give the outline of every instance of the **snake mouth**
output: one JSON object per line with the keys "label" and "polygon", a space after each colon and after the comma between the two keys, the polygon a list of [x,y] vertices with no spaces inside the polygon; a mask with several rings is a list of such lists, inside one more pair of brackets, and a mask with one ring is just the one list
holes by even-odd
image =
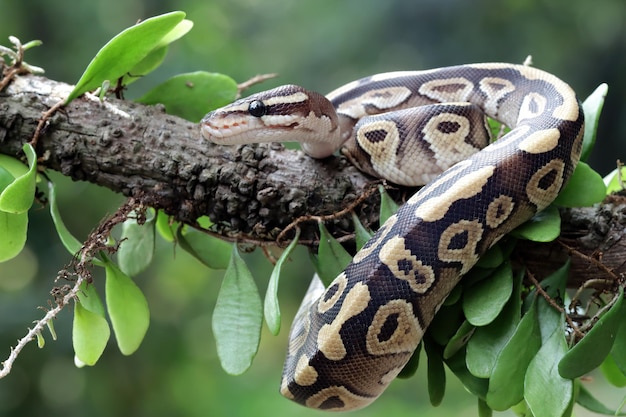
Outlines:
{"label": "snake mouth", "polygon": [[207,116],[200,124],[202,137],[211,142],[220,144],[233,143],[237,143],[237,138],[244,137],[248,134],[248,132],[254,129],[246,120],[233,121],[229,123],[225,120],[219,121],[211,121]]}

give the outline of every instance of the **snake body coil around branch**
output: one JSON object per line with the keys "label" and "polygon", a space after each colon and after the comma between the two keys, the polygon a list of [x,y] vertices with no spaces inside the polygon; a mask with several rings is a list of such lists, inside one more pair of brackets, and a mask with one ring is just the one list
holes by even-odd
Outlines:
{"label": "snake body coil around branch", "polygon": [[[322,159],[340,147],[362,171],[403,185],[426,185],[394,214],[356,255],[350,265],[326,289],[315,280],[293,323],[280,393],[308,407],[339,411],[361,408],[376,399],[403,368],[418,345],[428,325],[453,288],[487,250],[510,231],[549,205],[566,183],[578,161],[582,147],[583,113],[572,89],[557,77],[532,67],[493,63],[457,66],[426,71],[382,73],[347,84],[325,96],[294,86],[285,86],[251,96],[207,115],[202,122],[203,137],[218,143],[300,141],[307,154]],[[491,145],[483,114],[507,124],[512,130]]]}

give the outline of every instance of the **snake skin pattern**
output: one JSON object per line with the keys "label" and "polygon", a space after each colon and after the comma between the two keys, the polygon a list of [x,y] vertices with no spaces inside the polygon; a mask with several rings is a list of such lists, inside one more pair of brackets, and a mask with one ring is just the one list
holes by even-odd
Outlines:
{"label": "snake skin pattern", "polygon": [[[318,280],[314,281],[293,323],[281,386],[281,394],[308,407],[336,411],[362,408],[378,397],[407,363],[434,316],[456,284],[493,244],[553,201],[570,176],[581,154],[584,115],[572,89],[553,75],[531,67],[498,63],[466,65],[423,71],[380,74],[349,83],[324,97],[295,86],[287,86],[254,95],[210,114],[202,122],[202,133],[206,139],[221,143],[301,140],[305,151],[315,157],[325,157],[343,145],[345,154],[364,172],[405,185],[427,184],[385,223],[326,290]],[[511,127],[511,131],[491,145],[482,113]]]}

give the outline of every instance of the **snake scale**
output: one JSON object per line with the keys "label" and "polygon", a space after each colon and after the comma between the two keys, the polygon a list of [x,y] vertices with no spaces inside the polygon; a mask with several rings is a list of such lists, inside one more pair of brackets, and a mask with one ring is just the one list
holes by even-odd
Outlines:
{"label": "snake scale", "polygon": [[[420,71],[383,73],[349,83],[325,96],[291,85],[252,95],[207,115],[201,123],[202,136],[213,142],[225,144],[276,141],[300,141],[305,152],[315,158],[325,158],[339,148],[364,172],[404,185],[427,184],[387,220],[326,290],[318,280],[312,283],[292,326],[280,391],[284,396],[309,407],[337,411],[362,408],[378,397],[407,363],[437,311],[460,279],[492,245],[517,226],[548,206],[566,183],[578,161],[582,147],[583,113],[573,90],[557,77],[532,67],[499,63],[484,63]],[[512,130],[490,145],[483,114],[504,123]]]}

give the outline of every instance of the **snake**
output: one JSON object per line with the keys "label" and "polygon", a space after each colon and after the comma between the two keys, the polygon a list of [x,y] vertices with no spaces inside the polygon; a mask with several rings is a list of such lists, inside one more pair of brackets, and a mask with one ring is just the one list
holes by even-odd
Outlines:
{"label": "snake", "polygon": [[[402,185],[413,186],[424,185],[392,215],[354,256],[350,264],[326,288],[314,278],[292,324],[280,389],[283,396],[311,408],[332,411],[360,409],[376,400],[409,361],[434,316],[458,282],[490,247],[519,225],[550,205],[569,179],[581,155],[584,125],[584,113],[572,87],[552,74],[530,66],[501,63],[478,63],[418,71],[398,71],[374,75],[345,84],[325,96],[291,84],[248,96],[206,115],[200,123],[202,137],[220,145],[259,142],[300,142],[304,152],[314,158],[328,158],[340,149],[362,172]],[[495,119],[511,129],[498,139],[492,142],[484,117]]]}

